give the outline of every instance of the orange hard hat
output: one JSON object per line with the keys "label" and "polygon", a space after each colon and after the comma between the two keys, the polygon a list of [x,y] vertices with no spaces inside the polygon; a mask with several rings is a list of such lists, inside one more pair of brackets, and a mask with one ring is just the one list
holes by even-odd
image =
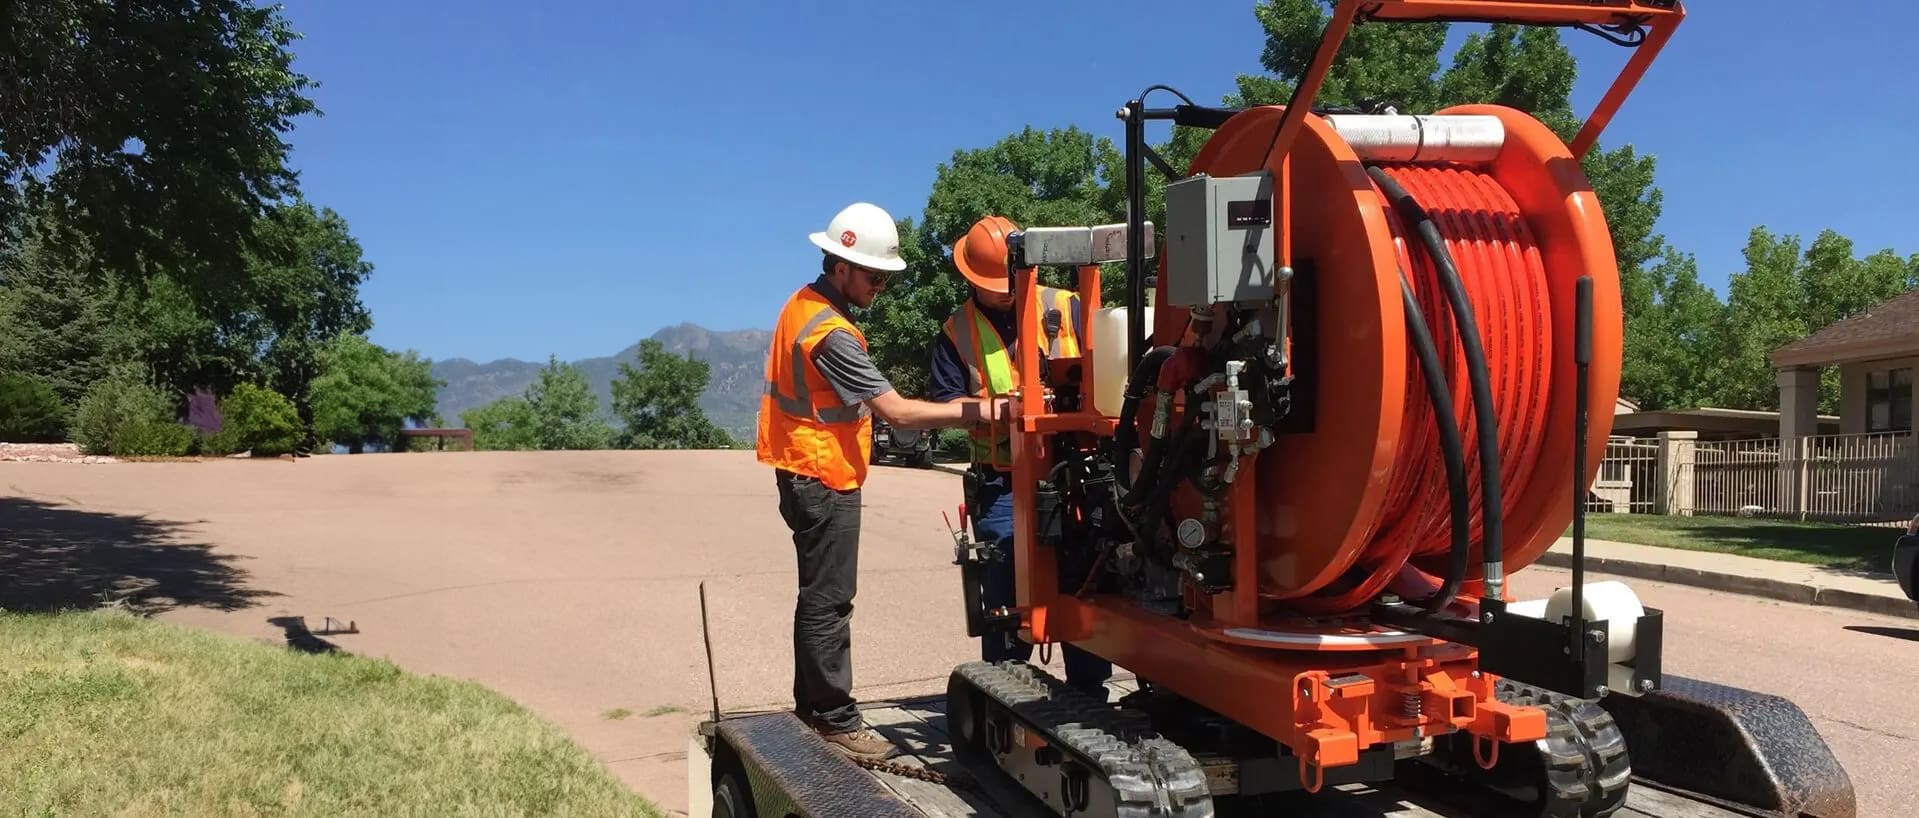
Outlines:
{"label": "orange hard hat", "polygon": [[987,291],[997,293],[1009,292],[1007,260],[1009,235],[1021,228],[1003,216],[989,215],[977,221],[953,246],[953,258],[955,265],[966,279],[975,286]]}

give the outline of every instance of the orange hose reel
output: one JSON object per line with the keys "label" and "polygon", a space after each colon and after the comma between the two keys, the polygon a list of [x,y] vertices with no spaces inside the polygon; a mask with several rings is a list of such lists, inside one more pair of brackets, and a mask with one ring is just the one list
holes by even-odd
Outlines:
{"label": "orange hose reel", "polygon": [[[1422,372],[1408,341],[1401,297],[1401,270],[1410,283],[1446,366],[1466,457],[1472,501],[1472,554],[1461,595],[1477,595],[1483,573],[1480,485],[1472,396],[1466,385],[1463,353],[1430,260],[1394,214],[1351,146],[1321,118],[1307,117],[1290,154],[1293,256],[1314,263],[1318,359],[1312,362],[1317,417],[1311,433],[1282,435],[1257,457],[1257,583],[1261,600],[1281,602],[1276,613],[1338,614],[1358,609],[1387,589],[1408,597],[1426,596],[1440,585],[1450,550],[1448,495]],[[1458,106],[1439,113],[1496,116],[1505,130],[1505,144],[1491,162],[1380,163],[1436,220],[1478,321],[1492,385],[1505,513],[1504,563],[1507,574],[1531,564],[1565,531],[1572,517],[1575,373],[1571,363],[1574,284],[1584,274],[1593,278],[1595,318],[1586,481],[1598,472],[1617,394],[1623,329],[1616,262],[1599,203],[1564,142],[1530,115],[1500,106]],[[1228,176],[1262,168],[1281,107],[1246,110],[1222,125],[1193,161],[1192,172]],[[1187,310],[1160,306],[1154,310],[1156,344],[1177,343],[1187,328]],[[1197,498],[1186,496],[1175,506],[1183,514],[1198,509]]]}

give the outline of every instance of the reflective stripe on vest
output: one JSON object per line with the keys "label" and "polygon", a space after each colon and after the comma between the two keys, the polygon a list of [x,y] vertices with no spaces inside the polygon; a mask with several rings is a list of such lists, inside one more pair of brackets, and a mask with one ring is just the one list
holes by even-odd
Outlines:
{"label": "reflective stripe on vest", "polygon": [[816,313],[796,334],[790,350],[791,387],[795,396],[790,396],[781,392],[778,384],[769,380],[765,385],[765,394],[771,397],[781,410],[793,416],[807,418],[824,423],[844,423],[866,418],[871,412],[864,403],[848,406],[838,406],[821,409],[814,406],[805,379],[808,361],[808,352],[803,342],[821,323],[837,314],[830,306]]}
{"label": "reflective stripe on vest", "polygon": [[[986,399],[1007,395],[1018,386],[1017,365],[999,333],[974,300],[968,299],[945,323],[944,330],[954,344],[968,370],[969,385],[977,398]],[[1072,292],[1042,286],[1039,293],[1042,308],[1056,310],[1062,315],[1060,333],[1049,342],[1048,358],[1076,357],[1082,354],[1078,345],[1072,314]],[[970,461],[1007,468],[1012,466],[1010,426],[995,425],[985,430],[974,430],[969,433]]]}

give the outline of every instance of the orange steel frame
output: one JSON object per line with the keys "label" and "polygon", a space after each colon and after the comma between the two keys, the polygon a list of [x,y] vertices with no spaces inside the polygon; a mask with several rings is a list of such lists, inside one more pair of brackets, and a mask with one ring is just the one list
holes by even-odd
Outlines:
{"label": "orange steel frame", "polygon": [[[1048,362],[1055,374],[1079,365],[1084,397],[1077,411],[1057,412],[1042,382],[1037,340],[1042,337],[1036,271],[1015,271],[1014,286],[1018,307],[1019,382],[1013,400],[1014,548],[1017,600],[1024,636],[1038,643],[1073,642],[1285,744],[1298,757],[1303,781],[1315,791],[1325,768],[1356,763],[1360,751],[1380,743],[1464,731],[1476,736],[1475,755],[1482,767],[1494,764],[1499,744],[1543,739],[1546,729],[1543,711],[1501,704],[1493,695],[1494,678],[1477,670],[1477,650],[1435,639],[1364,650],[1292,650],[1231,645],[1184,622],[1140,610],[1125,600],[1060,594],[1056,555],[1036,545],[1035,489],[1053,465],[1048,443],[1061,434],[1082,440],[1113,435],[1117,422],[1092,409],[1094,337],[1081,338],[1082,357]],[[1535,25],[1639,25],[1652,28],[1569,147],[1576,158],[1587,152],[1684,17],[1682,5],[1655,6],[1631,0],[1340,0],[1272,143],[1280,158],[1278,256],[1291,265],[1290,178],[1287,154],[1344,38],[1357,21],[1504,21]],[[1220,594],[1210,607],[1213,629],[1257,626],[1260,620],[1255,522],[1259,470],[1243,468],[1231,489],[1226,529],[1234,551],[1236,583],[1247,589]],[[1100,269],[1091,266],[1078,269],[1079,325],[1088,328],[1100,306]]]}

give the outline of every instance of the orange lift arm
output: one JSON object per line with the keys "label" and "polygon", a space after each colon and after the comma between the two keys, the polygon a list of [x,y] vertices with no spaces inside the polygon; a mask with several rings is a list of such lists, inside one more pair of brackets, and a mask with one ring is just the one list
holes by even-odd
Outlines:
{"label": "orange lift arm", "polygon": [[1371,22],[1475,22],[1578,27],[1635,48],[1635,52],[1569,146],[1575,158],[1582,158],[1596,143],[1599,136],[1685,18],[1685,10],[1680,0],[1339,0],[1306,75],[1301,78],[1274,140],[1274,149],[1285,151],[1296,137],[1301,116],[1309,111],[1337,52],[1353,25]]}

